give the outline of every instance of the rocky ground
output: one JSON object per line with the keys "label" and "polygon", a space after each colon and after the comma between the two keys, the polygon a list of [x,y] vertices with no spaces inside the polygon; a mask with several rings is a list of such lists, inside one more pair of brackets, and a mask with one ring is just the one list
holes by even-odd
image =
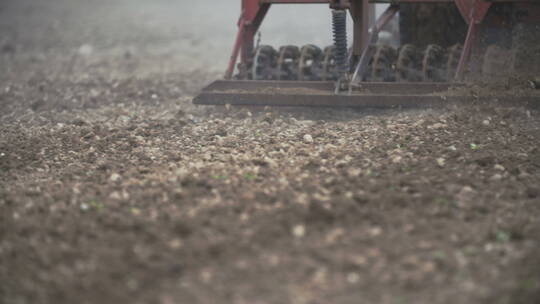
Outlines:
{"label": "rocky ground", "polygon": [[[55,0],[42,4],[29,0],[0,2],[0,58],[0,234],[0,303],[285,303],[537,303],[540,299],[540,112],[530,109],[488,105],[425,110],[337,110],[204,108],[191,105],[191,99],[202,86],[220,75],[221,67],[199,65],[195,59],[214,52],[215,37],[229,35],[228,27],[213,35],[206,32],[211,24],[202,25],[198,37],[185,29],[193,10],[202,9],[212,1],[203,1],[187,13],[187,4],[164,0],[128,7],[125,2]],[[175,21],[171,6],[186,17]],[[186,38],[179,42],[170,38],[179,35]],[[218,63],[228,56],[215,56]]]}

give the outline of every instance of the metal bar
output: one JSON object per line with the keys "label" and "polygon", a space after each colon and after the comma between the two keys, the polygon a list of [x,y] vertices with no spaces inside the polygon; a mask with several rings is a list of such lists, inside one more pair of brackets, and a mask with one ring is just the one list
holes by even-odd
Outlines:
{"label": "metal bar", "polygon": [[389,4],[408,3],[443,3],[454,2],[454,0],[370,0],[370,3]]}
{"label": "metal bar", "polygon": [[[261,81],[239,80],[229,81],[231,80],[217,80],[202,90],[205,92],[227,92],[232,93],[236,92],[245,93],[249,92],[253,93],[262,92],[269,90],[275,90],[272,92],[279,92],[279,90],[298,89],[303,89],[307,92],[323,94],[324,93],[333,92],[335,83],[331,81]],[[461,87],[464,84],[454,83],[406,83],[366,82],[356,88],[353,92],[358,94],[362,93],[377,94],[428,94],[447,91],[451,88]]]}
{"label": "metal bar", "polygon": [[465,64],[468,58],[471,51],[472,46],[472,42],[473,42],[476,35],[476,31],[477,25],[475,22],[470,22],[468,31],[461,56],[458,65],[456,72],[455,79],[459,81],[462,77],[464,72]]}
{"label": "metal bar", "polygon": [[249,59],[253,51],[254,43],[254,37],[267,13],[271,5],[267,3],[260,3],[256,0],[243,0],[243,10],[245,18],[244,30],[241,45],[241,60],[242,64],[247,65]]}
{"label": "metal bar", "polygon": [[382,29],[393,17],[399,10],[399,6],[394,4],[393,4],[385,11],[377,21],[376,25],[372,29],[369,38],[369,44],[365,45],[362,55],[359,61],[351,80],[351,85],[354,85],[360,81],[363,74],[368,65],[369,59],[373,56],[370,53],[370,44],[377,44],[379,33]]}
{"label": "metal bar", "polygon": [[405,95],[342,95],[314,94],[310,95],[300,94],[275,94],[253,93],[238,94],[224,93],[203,93],[192,100],[195,105],[224,105],[255,106],[296,107],[328,107],[335,108],[344,107],[367,108],[434,108],[447,106],[453,104],[464,104],[468,105],[481,103],[502,105],[527,107],[535,109],[540,108],[540,97],[528,96],[507,98],[494,102],[492,97],[484,97],[473,99],[469,96]]}
{"label": "metal bar", "polygon": [[[260,0],[260,3],[279,4],[326,4],[331,2],[331,0]],[[403,2],[404,3],[443,3],[452,2],[455,0],[368,0],[369,3],[373,3],[390,4]],[[510,0],[513,1],[520,1],[518,0]],[[523,1],[528,1],[526,0],[520,0]],[[498,0],[493,0],[496,1]]]}
{"label": "metal bar", "polygon": [[466,93],[462,95],[451,94],[447,96],[447,92],[451,92],[453,88],[465,86],[464,84],[452,83],[363,83],[349,95],[334,95],[334,82],[271,81],[240,81],[218,80],[203,89],[200,95],[193,99],[193,103],[197,105],[227,105],[281,106],[294,107],[302,106],[315,107],[368,107],[372,108],[419,107],[439,107],[454,103],[469,104],[484,103],[501,105],[530,107],[536,109],[540,108],[540,95],[534,94],[519,97],[502,95],[495,98],[491,96],[475,98]]}
{"label": "metal bar", "polygon": [[517,3],[521,2],[530,3],[537,3],[540,1],[536,0],[484,0],[485,2],[502,3],[507,3],[512,2]]}
{"label": "metal bar", "polygon": [[[455,0],[369,0],[369,3],[377,4],[387,4],[410,3],[451,3]],[[330,3],[331,0],[260,0],[260,3],[277,4],[325,4]],[[538,0],[483,0],[487,2],[500,3],[513,3],[511,2],[518,3],[529,3],[538,2]]]}
{"label": "metal bar", "polygon": [[312,107],[358,107],[381,108],[406,107],[413,107],[426,106],[431,107],[444,105],[445,101],[440,96],[414,95],[405,96],[395,95],[391,96],[379,95],[362,95],[358,96],[352,95],[312,94],[308,95],[302,94],[275,94],[253,93],[236,94],[226,93],[204,93],[204,92],[194,99],[193,103],[201,105],[224,105],[228,104],[233,105],[277,106],[284,106],[303,107],[307,106]]}
{"label": "metal bar", "polygon": [[271,6],[271,4],[261,4],[261,5],[255,17],[252,22],[253,23],[252,25],[254,29],[254,30],[256,33],[259,29]]}
{"label": "metal bar", "polygon": [[[456,1],[454,0],[369,0],[370,3],[389,4],[410,3],[448,3]],[[538,3],[538,0],[483,0],[484,2],[499,3]]]}
{"label": "metal bar", "polygon": [[362,54],[362,50],[368,45],[369,41],[370,12],[368,0],[362,0],[360,1],[352,1],[350,11],[352,17],[354,21],[353,30],[353,56],[359,56]]}
{"label": "metal bar", "polygon": [[458,66],[456,72],[455,79],[459,80],[463,75],[465,67],[466,62],[471,54],[472,45],[476,38],[477,26],[482,23],[482,22],[489,10],[492,5],[492,3],[481,0],[455,0],[457,6],[465,20],[469,25],[467,36],[465,41],[464,46]]}
{"label": "metal bar", "polygon": [[234,72],[234,69],[240,52],[240,48],[242,43],[242,38],[244,35],[245,21],[242,13],[239,22],[239,27],[235,41],[231,57],[230,58],[227,70],[225,75],[225,79],[231,79]]}
{"label": "metal bar", "polygon": [[450,3],[455,1],[453,0],[370,0],[370,3],[386,4],[390,4],[409,3]]}
{"label": "metal bar", "polygon": [[323,4],[328,3],[331,1],[329,0],[260,0],[260,3],[277,4]]}

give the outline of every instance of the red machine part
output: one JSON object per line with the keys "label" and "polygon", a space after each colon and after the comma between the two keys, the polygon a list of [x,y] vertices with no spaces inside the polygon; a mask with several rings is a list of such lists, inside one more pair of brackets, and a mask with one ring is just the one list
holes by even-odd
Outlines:
{"label": "red machine part", "polygon": [[[238,23],[238,30],[231,58],[224,78],[228,79],[232,78],[235,66],[240,54],[242,64],[246,64],[253,50],[254,42],[254,37],[272,4],[330,4],[334,0],[242,0],[242,8],[240,17]],[[369,16],[367,7],[368,7],[369,0],[362,0],[358,1],[354,1],[349,5],[355,22],[355,36],[359,37],[361,41],[366,41],[368,36],[368,28]],[[361,54],[361,45],[358,41],[355,46],[356,53]]]}
{"label": "red machine part", "polygon": [[[395,0],[391,1],[375,0],[265,0],[242,0],[242,9],[238,24],[238,31],[230,60],[225,76],[226,80],[232,78],[237,60],[240,54],[242,65],[246,65],[252,53],[254,46],[254,37],[272,4],[329,4],[335,8],[337,2],[340,8],[349,8],[354,21],[354,35],[353,54],[360,56],[369,42],[368,28],[369,20],[368,5],[371,3],[391,3],[395,5],[402,3],[444,3],[455,2],[464,19],[469,25],[467,36],[463,46],[463,50],[456,73],[456,79],[462,76],[466,62],[470,54],[477,30],[479,24],[481,24],[493,3],[538,3],[538,0]],[[388,14],[384,14],[376,23],[377,27],[382,27],[389,21]]]}
{"label": "red machine part", "polygon": [[487,2],[483,0],[455,0],[455,2],[462,15],[469,26],[461,57],[458,65],[455,78],[460,79],[464,71],[465,63],[471,52],[472,45],[476,35],[477,30],[477,26],[482,22],[492,4],[491,2]]}

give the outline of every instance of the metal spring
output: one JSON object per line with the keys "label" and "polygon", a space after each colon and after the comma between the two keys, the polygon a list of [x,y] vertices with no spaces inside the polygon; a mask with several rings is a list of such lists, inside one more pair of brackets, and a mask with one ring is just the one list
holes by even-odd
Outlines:
{"label": "metal spring", "polygon": [[347,73],[348,69],[348,48],[347,37],[346,14],[346,10],[332,10],[332,19],[333,31],[335,50],[335,57],[336,65],[339,75],[342,76]]}

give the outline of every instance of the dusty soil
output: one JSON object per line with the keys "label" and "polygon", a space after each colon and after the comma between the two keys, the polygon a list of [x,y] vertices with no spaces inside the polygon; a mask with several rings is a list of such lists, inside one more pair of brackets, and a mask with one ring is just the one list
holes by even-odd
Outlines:
{"label": "dusty soil", "polygon": [[[520,107],[476,106],[430,110],[353,111],[198,108],[190,104],[194,93],[219,74],[221,67],[194,64],[206,54],[213,57],[215,38],[230,34],[228,28],[209,35],[210,23],[198,27],[189,17],[213,1],[199,1],[194,9],[175,1],[71,1],[56,0],[46,1],[0,1],[0,70],[0,302],[12,304],[35,303],[405,303],[538,303],[540,296],[540,112]],[[223,3],[216,22],[227,12]],[[175,11],[186,18],[173,18]]]}

